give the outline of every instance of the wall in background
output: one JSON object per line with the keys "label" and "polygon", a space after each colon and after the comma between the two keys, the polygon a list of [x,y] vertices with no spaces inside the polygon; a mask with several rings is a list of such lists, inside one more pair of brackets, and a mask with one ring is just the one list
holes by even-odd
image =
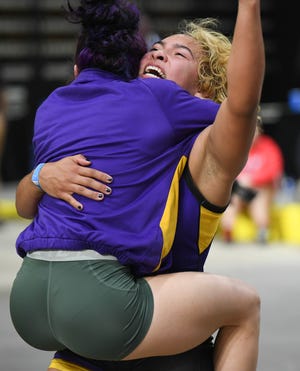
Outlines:
{"label": "wall in background", "polygon": [[[9,123],[4,160],[2,164],[1,171],[4,181],[18,180],[32,168],[32,149],[31,144],[32,130],[35,111],[38,106],[51,90],[72,78],[73,68],[73,54],[76,40],[77,26],[70,24],[64,20],[61,6],[67,3],[63,0],[0,0],[0,71],[9,103],[8,119]],[[290,147],[293,142],[296,146],[300,124],[297,114],[294,120],[285,119],[289,114],[286,104],[289,89],[300,87],[300,35],[298,29],[298,16],[292,0],[286,0],[284,3],[272,0],[263,0],[262,5],[262,16],[266,47],[267,67],[262,100],[262,110],[266,112],[264,121],[270,134],[280,139],[283,147]],[[212,0],[208,1],[190,0],[137,0],[139,6],[150,18],[154,30],[162,37],[176,31],[180,20],[201,17],[217,17],[221,22],[220,27],[228,36],[232,35],[236,11],[237,0]],[[270,116],[270,106],[277,107]],[[293,153],[293,150],[283,148],[286,153]],[[296,171],[293,166],[289,171],[294,174]],[[288,164],[296,162],[289,159]],[[292,120],[293,124],[285,123]]]}

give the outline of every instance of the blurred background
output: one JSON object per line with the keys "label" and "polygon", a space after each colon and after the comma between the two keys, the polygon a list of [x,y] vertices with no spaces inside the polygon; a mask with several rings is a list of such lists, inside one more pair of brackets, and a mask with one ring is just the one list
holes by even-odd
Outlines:
{"label": "blurred background", "polygon": [[[4,139],[0,140],[0,175],[3,186],[16,182],[32,169],[32,134],[35,111],[44,98],[55,88],[71,79],[73,71],[73,54],[78,27],[67,22],[63,18],[62,6],[67,2],[63,0],[0,0],[0,88],[2,95],[0,102],[0,111],[5,115],[6,123],[5,130],[0,126],[0,135]],[[300,34],[298,28],[298,14],[295,10],[295,0],[287,0],[283,2],[271,0],[262,0],[262,16],[266,50],[267,67],[261,105],[261,113],[265,135],[270,135],[280,146],[284,159],[284,175],[278,197],[279,202],[299,202],[300,156]],[[143,14],[142,27],[149,43],[176,31],[180,20],[201,17],[217,17],[221,22],[221,29],[227,36],[232,36],[236,12],[237,0],[150,0],[138,0],[137,2]]]}

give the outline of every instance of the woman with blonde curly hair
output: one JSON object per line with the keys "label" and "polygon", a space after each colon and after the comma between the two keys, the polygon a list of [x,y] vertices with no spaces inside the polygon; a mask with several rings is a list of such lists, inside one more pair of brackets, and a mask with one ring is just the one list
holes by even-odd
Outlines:
{"label": "woman with blonde curly hair", "polygon": [[[181,33],[166,38],[157,43],[141,60],[138,79],[130,80],[133,71],[123,58],[117,58],[119,52],[133,45],[126,35],[128,46],[114,40],[111,16],[103,23],[111,29],[101,37],[94,30],[102,12],[88,7],[97,1],[83,1],[79,13],[85,28],[76,57],[75,79],[73,83],[54,92],[39,109],[35,124],[34,143],[37,166],[31,175],[34,184],[27,186],[48,188],[41,180],[45,162],[55,161],[71,154],[82,153],[91,160],[95,168],[111,172],[114,178],[114,191],[108,200],[97,204],[93,199],[103,199],[103,192],[111,193],[105,184],[85,183],[88,173],[100,177],[96,170],[82,167],[77,180],[91,187],[87,190],[80,186],[60,196],[77,209],[37,189],[35,199],[41,198],[37,210],[34,204],[28,205],[24,191],[28,177],[24,178],[17,189],[17,209],[22,216],[31,217],[38,211],[33,221],[18,238],[17,248],[24,261],[12,288],[11,299],[11,312],[14,325],[26,342],[39,349],[69,350],[85,358],[110,361],[126,361],[146,357],[172,355],[192,349],[218,331],[214,352],[214,367],[216,371],[255,371],[257,362],[259,330],[259,296],[253,288],[235,279],[200,272],[218,224],[220,215],[229,202],[233,181],[245,163],[255,128],[258,103],[260,99],[264,73],[264,51],[260,17],[260,0],[240,0],[234,36],[227,65],[227,94],[222,96],[222,89],[213,89],[213,81],[199,84],[199,73],[206,75],[211,67],[217,80],[219,72],[215,70],[214,55],[201,47],[191,35]],[[124,33],[120,16],[124,17],[124,9],[114,19],[115,35],[120,38]],[[36,327],[32,328],[24,318],[35,312]],[[89,164],[79,155],[66,160],[76,163]],[[207,55],[207,62],[198,70],[198,61]],[[132,17],[126,17],[126,22],[130,21],[130,29],[133,33]],[[65,370],[64,365],[59,365],[54,370]],[[125,5],[122,1],[114,1],[114,5]],[[90,196],[85,200],[83,209],[82,196]],[[223,101],[220,106],[211,99]],[[95,35],[101,47],[95,41]]]}

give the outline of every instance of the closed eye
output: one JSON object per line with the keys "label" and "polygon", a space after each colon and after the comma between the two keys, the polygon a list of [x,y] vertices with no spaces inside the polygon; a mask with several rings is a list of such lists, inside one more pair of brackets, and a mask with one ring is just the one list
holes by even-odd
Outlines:
{"label": "closed eye", "polygon": [[188,58],[183,54],[178,52],[174,54],[182,57],[184,58]]}

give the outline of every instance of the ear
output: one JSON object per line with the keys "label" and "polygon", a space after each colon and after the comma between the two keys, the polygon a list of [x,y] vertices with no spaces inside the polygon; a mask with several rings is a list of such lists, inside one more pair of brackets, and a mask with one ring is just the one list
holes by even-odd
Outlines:
{"label": "ear", "polygon": [[79,74],[79,70],[77,65],[75,64],[73,68],[74,77],[77,78]]}

